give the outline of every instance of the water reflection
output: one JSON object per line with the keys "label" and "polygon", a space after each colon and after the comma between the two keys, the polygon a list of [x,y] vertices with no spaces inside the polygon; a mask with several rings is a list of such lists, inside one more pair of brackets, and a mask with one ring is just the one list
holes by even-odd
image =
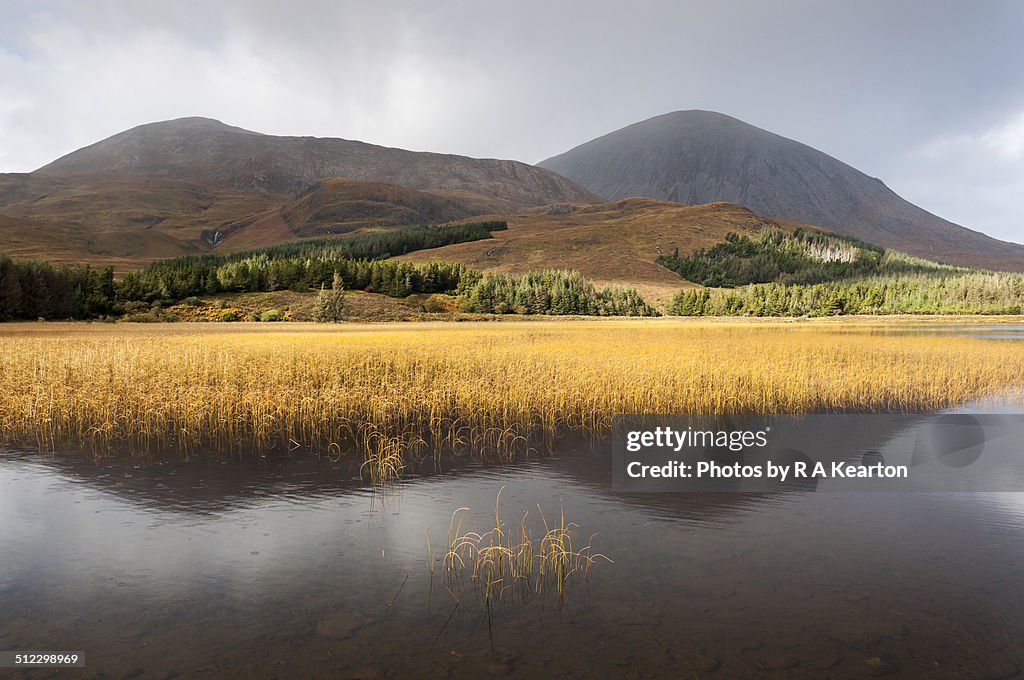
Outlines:
{"label": "water reflection", "polygon": [[889,325],[875,328],[858,328],[853,332],[874,335],[901,336],[941,336],[948,337],[1019,341],[1024,339],[1024,324],[1007,323],[1003,324],[950,324],[926,323],[924,324]]}
{"label": "water reflection", "polygon": [[[528,677],[757,677],[780,669],[795,677],[857,677],[898,672],[910,677],[998,677],[1019,667],[1023,626],[1017,614],[1024,598],[1018,564],[1024,550],[1024,507],[1013,494],[616,494],[611,491],[610,453],[579,445],[503,468],[459,460],[440,470],[424,468],[384,495],[362,485],[353,466],[312,457],[168,460],[146,464],[123,458],[94,462],[76,452],[50,457],[10,453],[0,461],[0,598],[0,648],[38,647],[86,650],[86,677],[485,677],[489,674]],[[494,499],[502,487],[503,513],[515,517],[540,505],[551,515],[564,503],[568,517],[617,563],[596,568],[589,584],[561,607],[543,598],[496,611],[492,640],[480,611],[468,606],[454,612],[453,599],[429,577],[425,536],[443,544],[452,510],[468,505],[467,529],[492,527]],[[56,676],[58,672],[33,671],[31,677]]]}

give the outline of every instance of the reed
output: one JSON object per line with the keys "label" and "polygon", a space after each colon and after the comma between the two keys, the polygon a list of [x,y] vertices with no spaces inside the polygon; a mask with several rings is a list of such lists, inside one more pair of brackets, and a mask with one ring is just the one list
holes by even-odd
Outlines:
{"label": "reed", "polygon": [[551,446],[556,436],[569,432],[599,435],[608,431],[615,413],[706,413],[929,410],[942,409],[1024,385],[1024,344],[955,337],[886,335],[890,325],[826,321],[794,323],[665,320],[638,320],[314,326],[287,324],[129,326],[90,324],[33,324],[0,326],[0,442],[48,449],[82,445],[99,453],[121,448],[143,453],[166,449],[223,451],[307,448],[334,456],[361,455],[364,475],[377,482],[396,476],[413,458],[467,453],[502,459]]}
{"label": "reed", "polygon": [[426,445],[422,438],[414,437],[408,438],[391,436],[383,432],[372,432],[367,437],[365,441],[364,461],[360,471],[361,475],[368,478],[373,484],[383,484],[398,478],[405,468],[406,455],[412,455]]}
{"label": "reed", "polygon": [[[508,593],[517,593],[523,600],[535,594],[552,593],[562,602],[574,579],[588,579],[596,560],[613,561],[604,555],[593,551],[590,542],[579,548],[573,533],[579,528],[566,521],[564,508],[561,509],[559,525],[550,526],[538,505],[545,532],[540,539],[534,539],[528,527],[528,513],[523,512],[514,528],[502,519],[500,508],[501,490],[495,501],[494,526],[484,532],[460,532],[466,508],[460,508],[453,512],[449,529],[447,549],[441,561],[449,592],[454,593],[469,583],[480,598],[488,611]],[[428,554],[433,558],[428,539]],[[430,567],[432,576],[434,566],[432,561]]]}

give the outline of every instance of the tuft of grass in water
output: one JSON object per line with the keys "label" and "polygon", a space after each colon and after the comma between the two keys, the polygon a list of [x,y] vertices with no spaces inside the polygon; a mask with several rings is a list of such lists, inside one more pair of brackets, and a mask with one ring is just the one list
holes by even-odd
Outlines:
{"label": "tuft of grass in water", "polygon": [[449,528],[447,549],[441,561],[450,593],[469,583],[482,600],[488,612],[509,593],[514,593],[524,599],[536,594],[554,593],[561,603],[575,580],[587,580],[597,560],[612,562],[607,556],[593,551],[590,541],[578,548],[574,533],[578,527],[567,522],[562,507],[559,524],[550,526],[538,505],[545,532],[539,539],[534,539],[528,528],[528,513],[524,511],[516,525],[511,525],[500,517],[500,490],[495,501],[494,526],[484,532],[462,532],[462,521],[467,508],[459,508],[453,512]]}
{"label": "tuft of grass in water", "polygon": [[406,438],[390,436],[377,432],[368,437],[365,458],[360,470],[361,475],[375,485],[384,484],[397,479],[405,468],[406,454],[423,445],[422,440],[416,441],[417,437],[410,440]]}

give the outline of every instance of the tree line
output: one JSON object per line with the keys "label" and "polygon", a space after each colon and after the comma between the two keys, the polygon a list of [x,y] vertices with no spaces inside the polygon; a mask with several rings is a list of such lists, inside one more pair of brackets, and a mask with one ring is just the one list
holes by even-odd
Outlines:
{"label": "tree line", "polygon": [[97,270],[86,265],[55,267],[48,263],[35,261],[15,261],[4,255],[0,255],[0,321],[46,318],[87,319],[114,313],[117,306],[117,286],[112,268]]}
{"label": "tree line", "polygon": [[756,284],[733,290],[713,290],[706,288],[679,291],[671,300],[667,309],[668,314],[687,316],[821,316],[844,315],[941,314],[1020,315],[1024,310],[1024,275],[981,271],[941,272],[880,276],[815,284]]}
{"label": "tree line", "polygon": [[882,267],[885,250],[853,238],[798,228],[791,234],[778,227],[768,227],[752,235],[729,232],[722,243],[681,257],[677,249],[673,254],[657,257],[657,263],[675,272],[685,279],[708,287],[732,287],[757,283],[812,284],[878,273]]}
{"label": "tree line", "polygon": [[1024,275],[992,272],[929,261],[869,244],[850,237],[798,229],[791,233],[771,226],[753,235],[729,233],[723,242],[685,257],[675,254],[658,258],[658,262],[688,279],[708,287],[678,291],[666,308],[668,314],[688,316],[802,316],[920,314],[1020,314],[1024,303]]}
{"label": "tree line", "polygon": [[254,256],[265,255],[272,259],[311,259],[328,260],[351,259],[385,259],[421,250],[437,248],[458,243],[469,242],[491,238],[491,232],[507,230],[507,222],[503,220],[491,220],[440,226],[412,226],[397,230],[366,233],[342,239],[315,239],[292,242],[238,253],[224,257],[226,261],[240,261]]}
{"label": "tree line", "polygon": [[488,221],[438,227],[418,226],[392,231],[370,233],[342,239],[323,239],[290,243],[223,256],[217,255],[186,256],[156,262],[139,272],[127,275],[123,282],[127,298],[145,301],[182,299],[189,296],[212,295],[222,292],[268,292],[287,289],[302,291],[331,284],[334,271],[341,272],[347,288],[396,295],[452,291],[458,283],[459,274],[449,265],[424,269],[412,265],[382,264],[377,261],[401,254],[453,244],[490,238],[492,231],[508,229],[505,221]]}
{"label": "tree line", "polygon": [[446,226],[415,226],[394,231],[365,234],[345,239],[304,241],[229,255],[200,255],[161,260],[116,281],[112,267],[98,270],[85,265],[55,267],[47,262],[16,261],[0,254],[0,320],[33,319],[85,319],[122,314],[131,303],[174,302],[188,297],[229,292],[261,292],[288,289],[302,291],[331,284],[335,271],[342,275],[346,288],[402,296],[414,293],[453,292],[461,280],[463,265],[444,263],[418,265],[381,260],[389,256],[491,237],[491,232],[508,228],[505,221],[485,221]]}
{"label": "tree line", "polygon": [[499,273],[487,274],[471,271],[464,276],[459,292],[463,295],[462,307],[464,311],[484,313],[613,316],[657,316],[658,312],[644,301],[636,290],[628,287],[605,287],[598,289],[578,271],[549,270],[541,272],[532,272],[517,276]]}
{"label": "tree line", "polygon": [[149,302],[178,300],[193,296],[214,295],[223,292],[271,292],[281,290],[306,291],[331,284],[335,272],[341,275],[346,289],[380,293],[397,297],[418,293],[452,293],[461,280],[465,267],[461,264],[446,262],[419,264],[389,260],[313,259],[274,259],[264,253],[242,260],[218,261],[207,258],[184,258],[154,263],[141,272],[126,275],[118,284],[121,299]]}
{"label": "tree line", "polygon": [[112,269],[95,270],[86,265],[56,268],[47,263],[0,258],[0,320],[27,319],[89,319],[135,312],[144,305],[165,305],[192,298],[227,292],[307,291],[324,289],[365,291],[400,297],[416,294],[444,293],[462,295],[464,311],[505,314],[656,315],[634,289],[606,287],[599,289],[577,272],[547,271],[515,277],[501,274],[485,275],[453,262],[410,263],[376,258],[396,253],[488,237],[491,231],[506,228],[505,222],[480,222],[448,227],[417,227],[338,240],[293,243],[226,256],[211,255],[191,256],[162,260],[116,280]]}

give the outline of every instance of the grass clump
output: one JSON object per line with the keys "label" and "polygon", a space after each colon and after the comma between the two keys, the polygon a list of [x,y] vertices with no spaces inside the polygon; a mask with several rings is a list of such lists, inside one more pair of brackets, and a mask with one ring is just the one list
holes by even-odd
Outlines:
{"label": "grass clump", "polygon": [[[495,503],[494,526],[482,533],[461,531],[465,507],[453,512],[448,534],[447,549],[441,560],[449,591],[453,593],[469,583],[488,609],[511,592],[524,599],[536,594],[550,593],[562,601],[576,580],[586,581],[597,560],[613,562],[605,555],[592,551],[593,535],[584,546],[575,536],[578,527],[566,521],[564,507],[560,510],[559,522],[550,526],[539,504],[538,509],[544,531],[540,537],[535,539],[528,528],[528,513],[524,512],[514,524],[504,521],[500,515],[500,490]],[[428,541],[428,557],[432,575],[434,557]]]}

